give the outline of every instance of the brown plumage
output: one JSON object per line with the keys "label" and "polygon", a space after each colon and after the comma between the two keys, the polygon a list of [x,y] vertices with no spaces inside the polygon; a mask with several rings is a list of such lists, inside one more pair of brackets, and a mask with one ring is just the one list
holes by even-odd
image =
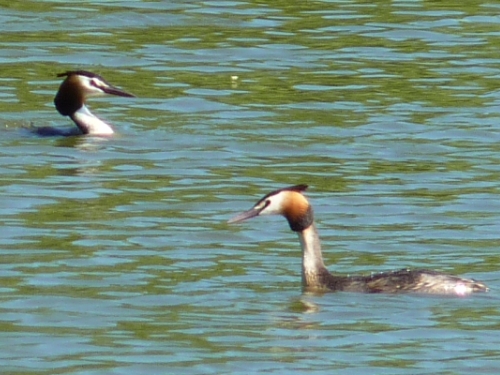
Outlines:
{"label": "brown plumage", "polygon": [[340,291],[374,293],[414,293],[463,296],[478,292],[488,292],[488,287],[483,283],[430,270],[414,270],[404,269],[390,272],[376,273],[369,276],[343,276],[331,274],[324,265],[323,261],[319,236],[314,223],[313,210],[307,199],[302,193],[307,189],[307,185],[298,185],[271,192],[258,201],[250,210],[243,212],[229,220],[229,224],[246,220],[261,215],[279,214],[286,218],[292,230],[298,233],[302,249],[302,285],[307,289],[330,291]]}
{"label": "brown plumage", "polygon": [[[61,84],[57,93],[54,99],[54,104],[59,113],[64,116],[70,116],[75,112],[82,106],[85,101],[85,97],[84,90],[79,89],[80,83],[78,75],[69,73],[64,74],[68,76]],[[62,76],[59,73],[58,77]]]}

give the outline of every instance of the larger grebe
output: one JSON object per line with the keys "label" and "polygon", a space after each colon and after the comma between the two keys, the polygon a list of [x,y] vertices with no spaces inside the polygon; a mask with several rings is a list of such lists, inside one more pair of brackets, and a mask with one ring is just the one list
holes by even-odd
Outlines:
{"label": "larger grebe", "polygon": [[476,292],[485,292],[489,289],[482,283],[469,279],[461,278],[429,270],[411,270],[405,269],[393,272],[377,273],[367,276],[339,276],[333,275],[326,269],[323,261],[319,236],[314,221],[312,208],[306,197],[302,193],[307,189],[307,185],[297,185],[271,192],[258,201],[250,210],[243,212],[229,220],[229,223],[237,223],[257,216],[277,214],[284,216],[290,225],[291,230],[298,233],[302,249],[302,283],[305,288],[310,289],[372,293],[417,293],[464,296]]}
{"label": "larger grebe", "polygon": [[66,77],[60,86],[54,100],[55,107],[61,115],[70,117],[77,126],[79,130],[69,132],[48,127],[41,127],[36,130],[39,135],[75,135],[79,134],[102,135],[109,135],[114,133],[112,127],[92,114],[86,106],[85,102],[88,97],[107,94],[125,97],[133,97],[135,96],[115,87],[98,75],[87,71],[79,70],[77,71],[69,71],[57,75],[57,77]]}

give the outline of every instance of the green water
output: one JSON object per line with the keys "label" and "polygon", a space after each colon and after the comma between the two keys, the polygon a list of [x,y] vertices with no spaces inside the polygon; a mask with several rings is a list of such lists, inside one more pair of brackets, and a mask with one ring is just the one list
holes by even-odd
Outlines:
{"label": "green water", "polygon": [[[499,70],[498,7],[495,3],[319,1],[305,2],[118,2],[0,1],[0,64],[2,68],[0,94],[0,359],[5,374],[305,374],[441,374],[496,373],[500,363],[498,331],[499,160]],[[489,294],[463,299],[334,293],[320,296],[303,294],[300,285],[300,251],[298,241],[282,218],[263,218],[229,227],[225,221],[273,189],[307,182],[329,269],[342,274],[369,273],[406,267],[435,269],[484,281],[492,288]],[[118,134],[111,139],[79,138],[38,138],[25,129],[30,126],[75,126],[55,111],[52,101],[60,81],[56,74],[76,68],[94,71],[138,98],[103,97],[89,102],[90,109],[113,125]]]}

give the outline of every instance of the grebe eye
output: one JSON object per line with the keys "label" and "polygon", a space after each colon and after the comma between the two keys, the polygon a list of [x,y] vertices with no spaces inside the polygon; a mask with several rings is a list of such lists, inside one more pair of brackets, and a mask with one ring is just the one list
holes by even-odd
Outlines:
{"label": "grebe eye", "polygon": [[271,204],[270,200],[264,200],[266,201],[262,201],[254,206],[254,209],[258,210],[259,212],[263,210]]}
{"label": "grebe eye", "polygon": [[100,89],[101,91],[103,87],[103,83],[99,80],[94,78],[92,78],[90,82],[90,84],[94,87]]}

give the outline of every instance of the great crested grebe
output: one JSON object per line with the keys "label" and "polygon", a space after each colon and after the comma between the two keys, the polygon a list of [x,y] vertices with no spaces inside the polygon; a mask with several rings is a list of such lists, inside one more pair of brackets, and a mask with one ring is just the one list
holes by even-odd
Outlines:
{"label": "great crested grebe", "polygon": [[114,133],[112,127],[92,114],[86,106],[85,102],[88,97],[107,94],[125,97],[133,97],[135,96],[117,88],[112,85],[99,75],[84,70],[70,71],[56,75],[58,77],[66,77],[61,84],[57,93],[54,99],[54,103],[57,110],[61,115],[70,117],[80,130],[65,131],[49,127],[42,127],[36,128],[36,132],[41,135],[76,135],[80,134],[101,135],[109,135]]}
{"label": "great crested grebe", "polygon": [[278,214],[286,218],[292,231],[297,232],[302,248],[302,285],[307,289],[372,293],[414,293],[464,296],[476,292],[488,292],[487,286],[480,282],[470,279],[466,279],[430,270],[412,270],[404,269],[392,272],[376,273],[369,276],[341,276],[333,275],[326,269],[323,261],[319,236],[314,221],[312,208],[306,197],[302,193],[307,189],[308,185],[296,185],[271,192],[258,201],[250,210],[241,213],[229,220],[228,223],[237,223],[257,216]]}

